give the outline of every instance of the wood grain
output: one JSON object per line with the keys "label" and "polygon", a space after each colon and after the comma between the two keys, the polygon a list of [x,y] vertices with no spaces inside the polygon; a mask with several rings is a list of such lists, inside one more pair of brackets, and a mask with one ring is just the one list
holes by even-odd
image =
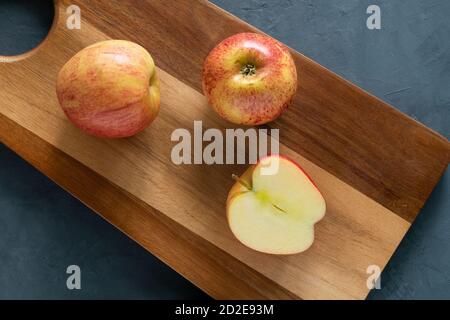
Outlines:
{"label": "wood grain", "polygon": [[[448,163],[450,145],[446,140],[297,53],[295,57],[302,77],[299,96],[288,113],[271,126],[281,128],[281,151],[301,164],[313,178],[327,201],[327,216],[316,228],[316,241],[311,249],[301,255],[277,257],[255,252],[241,245],[231,234],[225,220],[225,202],[227,193],[232,184],[231,174],[244,172],[245,166],[174,165],[170,159],[172,144],[169,137],[175,128],[192,129],[194,120],[202,120],[204,129],[232,127],[212,112],[199,90],[201,62],[212,46],[225,36],[251,27],[207,3],[178,0],[169,1],[74,1],[82,7],[83,21],[81,30],[66,30],[65,25],[65,6],[73,1],[60,1],[57,12],[59,17],[50,35],[38,49],[25,56],[9,59],[11,63],[0,63],[0,137],[3,142],[131,237],[216,298],[345,298],[362,299],[368,294],[366,268],[373,264],[384,267]],[[146,47],[156,59],[161,82],[162,107],[160,115],[150,128],[130,139],[104,140],[85,135],[69,123],[57,103],[54,86],[57,72],[74,53],[88,45],[111,37],[131,39]],[[214,30],[208,29],[213,20]]]}
{"label": "wood grain", "polygon": [[[119,229],[166,263],[174,267],[176,271],[188,278],[209,294],[220,299],[288,299],[297,297],[269,279],[263,276],[181,225],[131,195],[124,190],[112,184],[106,179],[32,133],[0,114],[0,138],[2,142],[54,181],[94,210]],[[59,161],[48,161],[50,155]],[[97,194],[91,193],[93,189],[100,190]],[[141,229],[153,231],[144,234]],[[222,263],[225,256],[227,263]],[[83,185],[90,188],[79,188]],[[193,274],[192,269],[198,270]],[[147,219],[150,214],[152,219]]]}
{"label": "wood grain", "polygon": [[[348,82],[304,56],[293,51],[300,77],[299,92],[288,111],[269,127],[280,128],[281,141],[294,150],[411,222],[423,205],[448,163],[450,154],[447,140],[401,113],[387,104]],[[144,1],[137,0],[111,1],[106,7],[102,1],[78,1],[88,21],[112,37],[129,39],[146,45],[161,68],[201,92],[201,70],[204,59],[212,48],[225,37],[243,31],[261,32],[206,1],[179,0],[175,1]]]}

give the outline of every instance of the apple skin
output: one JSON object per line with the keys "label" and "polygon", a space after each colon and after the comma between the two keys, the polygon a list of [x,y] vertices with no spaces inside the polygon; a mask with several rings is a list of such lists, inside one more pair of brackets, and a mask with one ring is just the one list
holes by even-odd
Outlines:
{"label": "apple skin", "polygon": [[146,128],[156,117],[159,111],[160,103],[159,83],[154,62],[150,54],[142,47],[132,42],[121,40],[110,40],[96,43],[83,49],[70,59],[62,68],[57,76],[56,91],[59,102],[66,115],[78,128],[87,133],[95,136],[107,138],[120,138],[132,136]]}
{"label": "apple skin", "polygon": [[[326,211],[326,203],[320,191],[307,173],[295,162],[285,156],[279,155],[270,155],[259,160],[257,164],[251,166],[239,178],[241,182],[237,181],[230,190],[227,199],[227,219],[231,230],[234,235],[241,243],[250,248],[257,251],[269,254],[282,255],[291,255],[300,253],[310,248],[314,241],[314,225],[324,218]],[[310,212],[302,217],[303,223],[307,226],[304,241],[294,248],[281,247],[275,250],[267,247],[264,248],[260,245],[255,245],[255,243],[246,242],[233,225],[231,213],[233,203],[240,201],[239,197],[249,192],[248,186],[253,187],[253,183],[255,171],[260,164],[265,160],[270,160],[270,158],[278,158],[281,166],[287,164],[292,167],[295,167],[302,178],[309,184],[310,189],[311,201],[315,204],[309,207],[315,212]],[[261,234],[261,238],[266,239],[269,235],[267,230]],[[254,223],[250,227],[257,226],[259,222],[255,219]],[[263,232],[261,227],[257,232]],[[283,233],[278,239],[284,236]],[[295,179],[294,175],[290,175]],[[291,220],[290,223],[295,220]],[[271,240],[277,240],[277,239],[277,238]],[[242,214],[243,212],[237,213]]]}
{"label": "apple skin", "polygon": [[[204,62],[202,80],[203,91],[213,109],[221,116],[230,122],[241,125],[260,125],[275,120],[288,106],[297,91],[297,72],[295,63],[287,47],[270,37],[254,33],[240,33],[225,39],[211,51]],[[255,74],[244,75],[246,65],[254,66]]]}

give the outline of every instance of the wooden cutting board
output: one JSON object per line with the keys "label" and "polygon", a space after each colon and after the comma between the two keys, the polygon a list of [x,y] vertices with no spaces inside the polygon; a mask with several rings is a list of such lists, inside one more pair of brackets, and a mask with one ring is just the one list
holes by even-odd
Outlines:
{"label": "wooden cutting board", "polygon": [[[215,298],[240,298],[363,299],[368,294],[366,270],[371,265],[385,266],[447,166],[450,155],[449,141],[302,55],[293,51],[300,78],[299,93],[288,111],[268,127],[280,129],[281,152],[299,162],[313,178],[327,201],[327,215],[316,227],[316,240],[310,250],[294,256],[272,256],[253,251],[240,244],[232,235],[225,220],[225,203],[228,190],[234,183],[230,177],[232,173],[243,173],[245,166],[215,165],[174,165],[170,159],[172,131],[177,128],[193,129],[193,120],[202,120],[204,128],[233,128],[211,110],[201,92],[201,69],[204,58],[215,45],[227,36],[244,31],[259,31],[207,2],[187,0],[147,0],[105,1],[71,0],[56,3],[56,18],[49,36],[38,48],[22,56],[6,58],[0,64],[0,137],[1,141],[136,241]],[[103,140],[83,134],[68,121],[58,105],[55,93],[55,81],[58,71],[69,58],[87,45],[110,38],[128,39],[137,42],[150,51],[160,69],[162,103],[160,116],[146,131],[132,138],[119,140]],[[66,25],[66,7],[70,4],[80,5],[82,18],[81,30],[67,30]]]}

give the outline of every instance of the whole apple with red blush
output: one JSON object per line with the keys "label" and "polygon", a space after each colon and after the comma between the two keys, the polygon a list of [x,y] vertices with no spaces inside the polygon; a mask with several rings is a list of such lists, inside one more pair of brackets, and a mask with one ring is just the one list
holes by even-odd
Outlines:
{"label": "whole apple with red blush", "polygon": [[275,120],[288,106],[297,91],[297,73],[294,61],[287,47],[274,39],[264,35],[253,33],[242,33],[227,38],[215,47],[207,57],[204,63],[202,79],[203,90],[211,106],[220,116],[233,123],[243,125],[260,125]]}
{"label": "whole apple with red blush", "polygon": [[80,51],[63,66],[58,75],[56,89],[59,102],[66,115],[77,127],[91,135],[109,138],[119,138],[132,136],[146,128],[157,116],[160,105],[160,99],[159,82],[154,61],[146,49],[135,43],[122,40],[109,40],[94,44]]}

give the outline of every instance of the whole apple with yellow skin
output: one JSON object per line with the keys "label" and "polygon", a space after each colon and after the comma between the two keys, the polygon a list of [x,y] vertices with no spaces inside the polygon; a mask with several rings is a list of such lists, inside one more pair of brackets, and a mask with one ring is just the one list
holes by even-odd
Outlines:
{"label": "whole apple with yellow skin", "polygon": [[242,33],[230,37],[224,40],[211,51],[204,63],[202,80],[203,90],[211,105],[217,113],[227,120],[236,124],[247,125],[258,125],[267,123],[275,119],[286,109],[297,90],[297,73],[295,64],[289,51],[284,45],[270,37],[253,33]]}
{"label": "whole apple with yellow skin", "polygon": [[58,74],[56,89],[59,102],[66,115],[80,129],[90,134],[101,137],[114,138],[129,137],[143,130],[154,120],[158,113],[160,105],[160,98],[159,83],[154,62],[150,54],[142,47],[132,42],[121,40],[109,40],[94,44],[80,51],[65,64]]}
{"label": "whole apple with yellow skin", "polygon": [[[234,176],[237,181],[230,191],[227,200],[227,217],[230,228],[237,239],[250,248],[261,252],[273,254],[294,254],[304,251],[310,247],[314,240],[314,225],[325,216],[326,207],[325,200],[310,178],[306,175],[299,165],[284,157],[276,155],[272,155],[263,159],[251,167],[239,178]],[[268,166],[272,166],[276,162],[276,170],[268,174],[263,170]]]}

